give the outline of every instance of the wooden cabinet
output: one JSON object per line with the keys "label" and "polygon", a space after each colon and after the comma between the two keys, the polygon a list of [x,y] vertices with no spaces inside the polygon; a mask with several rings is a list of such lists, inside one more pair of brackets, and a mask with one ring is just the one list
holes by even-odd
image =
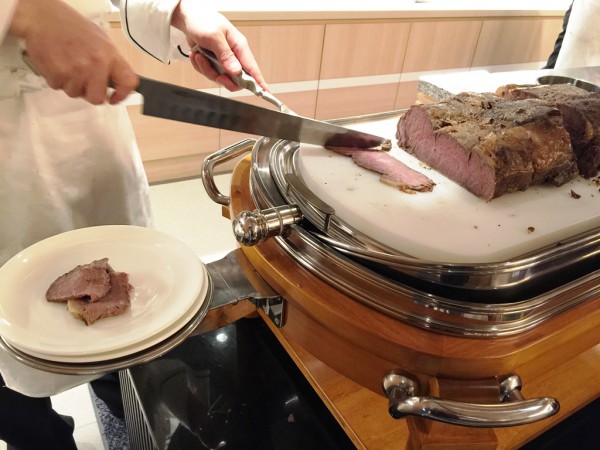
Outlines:
{"label": "wooden cabinet", "polygon": [[468,69],[471,65],[482,26],[482,20],[454,20],[452,21],[418,22],[412,24],[411,33],[408,43],[406,58],[403,67],[403,71],[412,73],[439,70],[462,68]]}
{"label": "wooden cabinet", "polygon": [[478,41],[473,60],[471,65],[475,67],[525,63],[539,61],[546,61],[553,49],[554,43],[562,28],[562,18],[536,18],[532,19],[492,20],[484,20]]}
{"label": "wooden cabinet", "polygon": [[[412,18],[409,14],[365,19],[332,17],[316,18],[299,18],[241,21],[232,18],[232,22],[247,38],[252,50],[273,93],[300,115],[325,120],[407,108],[416,101],[419,75],[452,70],[487,69],[505,70],[541,67],[550,53],[562,25],[562,13],[550,14],[525,13],[485,15],[480,11],[464,17],[455,11],[445,14],[438,11],[433,15],[419,14]],[[150,182],[199,176],[201,162],[205,156],[247,136],[243,134],[141,116],[138,106],[132,104],[128,108]],[[247,92],[229,93],[193,70],[189,63],[176,61],[166,66],[135,48],[125,39],[116,16],[109,29],[109,33],[139,74],[192,88],[205,90],[269,108],[273,107]]]}
{"label": "wooden cabinet", "polygon": [[397,91],[411,27],[409,22],[379,23],[368,23],[326,24],[319,81],[319,89],[315,117],[322,120],[380,112],[394,109]]}
{"label": "wooden cabinet", "polygon": [[319,69],[321,65],[321,54],[325,24],[290,24],[268,25],[237,25],[238,29],[246,36],[255,57],[260,64],[263,75],[269,83],[281,83],[311,81],[319,78]]}
{"label": "wooden cabinet", "polygon": [[327,24],[323,44],[320,79],[335,79],[353,77],[394,74],[401,73],[412,23],[406,22],[397,23],[369,23]]}

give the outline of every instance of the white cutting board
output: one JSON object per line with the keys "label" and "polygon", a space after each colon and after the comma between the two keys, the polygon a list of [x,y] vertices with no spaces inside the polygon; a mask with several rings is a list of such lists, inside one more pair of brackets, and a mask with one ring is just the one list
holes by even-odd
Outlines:
{"label": "white cutting board", "polygon": [[[397,117],[375,122],[352,124],[346,126],[391,139],[393,146],[391,154],[413,168],[429,176],[436,184],[432,192],[408,194],[379,181],[379,175],[355,165],[350,158],[315,146],[302,144],[298,155],[299,171],[306,185],[324,201],[334,208],[338,217],[357,230],[392,248],[417,258],[439,262],[462,263],[478,263],[503,262],[600,226],[600,188],[595,182],[580,177],[560,187],[549,185],[532,187],[526,191],[507,194],[487,203],[432,169],[424,168],[415,158],[397,147],[395,136]],[[579,199],[573,198],[571,190],[580,195]]]}

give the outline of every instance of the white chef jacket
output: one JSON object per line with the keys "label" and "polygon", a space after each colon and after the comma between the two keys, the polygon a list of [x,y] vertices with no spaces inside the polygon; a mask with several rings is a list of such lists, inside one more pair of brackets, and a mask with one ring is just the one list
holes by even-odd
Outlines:
{"label": "white chef jacket", "polygon": [[[33,74],[22,60],[23,42],[6,34],[17,0],[0,0],[0,266],[19,251],[46,237],[77,228],[107,224],[131,224],[150,227],[151,215],[148,183],[126,110],[122,105],[92,105],[81,99],[71,99],[63,92],[48,88],[44,79]],[[170,17],[178,0],[124,0],[121,9],[129,27],[130,39],[160,60],[168,62],[177,49],[170,41]],[[4,351],[0,351],[0,370],[7,386],[24,394],[37,397],[53,395],[97,377],[93,376],[54,375],[34,369],[18,362]],[[66,0],[76,9],[97,22],[112,8],[108,0]]]}
{"label": "white chef jacket", "polygon": [[600,30],[597,26],[597,22],[600,17],[600,1],[596,0],[574,0],[570,16],[561,47],[555,66],[556,69],[563,68],[583,67],[600,66]]}
{"label": "white chef jacket", "polygon": [[189,53],[190,49],[182,32],[170,26],[172,14],[180,0],[112,0],[113,5],[120,7],[121,24],[124,32],[130,42],[144,52],[165,63],[169,62],[173,59],[178,59]]}

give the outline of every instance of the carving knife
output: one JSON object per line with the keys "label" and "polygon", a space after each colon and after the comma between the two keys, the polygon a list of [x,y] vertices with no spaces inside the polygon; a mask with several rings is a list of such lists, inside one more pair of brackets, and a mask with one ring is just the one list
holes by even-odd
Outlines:
{"label": "carving knife", "polygon": [[[366,133],[348,129],[340,126],[295,115],[279,112],[191,89],[139,76],[140,82],[135,90],[143,96],[144,100],[142,110],[142,114],[173,120],[251,134],[325,146],[364,148],[370,148],[390,143],[387,139]],[[33,72],[40,75],[25,50],[22,54],[23,59]]]}
{"label": "carving knife", "polygon": [[205,126],[251,134],[325,146],[368,148],[376,147],[389,140],[381,137],[312,119],[280,112],[248,104],[231,99],[139,76],[140,82],[135,90],[143,96],[142,114]]}

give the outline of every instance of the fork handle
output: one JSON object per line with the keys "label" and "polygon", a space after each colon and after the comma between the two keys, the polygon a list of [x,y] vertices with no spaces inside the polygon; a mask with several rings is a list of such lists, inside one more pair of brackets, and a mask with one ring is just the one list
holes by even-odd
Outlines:
{"label": "fork handle", "polygon": [[263,89],[254,78],[242,69],[241,75],[234,75],[228,74],[223,67],[214,53],[207,49],[197,46],[195,46],[193,50],[197,51],[208,59],[215,71],[222,75],[224,74],[231,78],[234,83],[241,87],[250,91],[256,95],[261,96],[264,91]]}

